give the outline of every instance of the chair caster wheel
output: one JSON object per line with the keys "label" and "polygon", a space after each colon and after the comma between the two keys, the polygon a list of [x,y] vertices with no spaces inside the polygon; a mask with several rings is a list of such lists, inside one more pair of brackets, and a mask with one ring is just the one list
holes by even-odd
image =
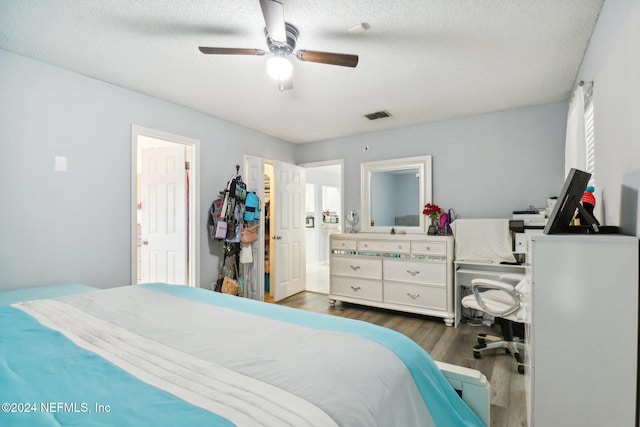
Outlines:
{"label": "chair caster wheel", "polygon": [[477,341],[480,344],[485,344],[486,342],[486,340],[482,338],[478,338]]}
{"label": "chair caster wheel", "polygon": [[525,367],[522,365],[518,365],[518,370],[519,374],[524,374],[525,372]]}
{"label": "chair caster wheel", "polygon": [[476,359],[480,359],[481,357],[481,353],[476,351],[473,352],[473,357]]}

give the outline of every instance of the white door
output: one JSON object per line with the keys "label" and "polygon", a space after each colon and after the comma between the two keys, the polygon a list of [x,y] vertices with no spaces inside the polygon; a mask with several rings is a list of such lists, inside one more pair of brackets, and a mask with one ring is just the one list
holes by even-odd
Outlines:
{"label": "white door", "polygon": [[147,148],[141,151],[142,170],[141,195],[142,200],[141,211],[141,282],[159,282],[175,284],[186,284],[186,254],[187,246],[186,203],[185,147],[178,145],[174,147]]}
{"label": "white door", "polygon": [[264,220],[265,216],[264,205],[264,162],[262,158],[251,156],[245,156],[244,181],[247,186],[247,190],[255,192],[259,199],[260,203],[260,219],[259,236],[258,241],[252,243],[252,252],[254,262],[251,264],[241,264],[244,281],[244,294],[247,298],[264,301],[264,269],[263,254],[265,253],[264,236]]}
{"label": "white door", "polygon": [[306,278],[305,237],[304,211],[305,205],[305,181],[304,168],[286,163],[274,161],[274,182],[272,188],[272,192],[275,205],[275,216],[271,219],[274,229],[275,246],[273,283],[274,289],[274,300],[278,301],[297,293],[304,291]]}

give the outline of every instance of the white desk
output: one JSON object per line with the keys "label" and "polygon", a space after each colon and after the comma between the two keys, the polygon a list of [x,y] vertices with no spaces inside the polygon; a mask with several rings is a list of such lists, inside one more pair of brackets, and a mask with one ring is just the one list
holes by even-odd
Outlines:
{"label": "white desk", "polygon": [[471,280],[478,278],[483,278],[487,279],[498,280],[501,275],[506,274],[525,274],[526,265],[514,265],[495,263],[482,263],[476,262],[454,261],[455,271],[455,324],[457,327],[461,319],[461,315],[462,309],[461,304],[461,300],[463,296],[462,287],[471,288]]}

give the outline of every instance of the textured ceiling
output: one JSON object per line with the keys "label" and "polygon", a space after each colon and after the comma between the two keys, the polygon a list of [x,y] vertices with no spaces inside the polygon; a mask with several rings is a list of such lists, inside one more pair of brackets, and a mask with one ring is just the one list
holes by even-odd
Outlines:
{"label": "textured ceiling", "polygon": [[[202,55],[197,46],[235,47],[265,49],[264,22],[258,0],[0,0],[0,48],[191,108],[294,143],[301,143],[557,101],[567,100],[603,0],[320,0],[283,0],[286,21],[299,28],[298,48],[360,55],[356,69],[292,60],[294,67],[293,90],[281,92],[265,72],[265,56]],[[386,109],[393,117],[372,121],[365,119],[365,114]],[[347,31],[362,22],[368,24],[371,30],[355,35]]]}

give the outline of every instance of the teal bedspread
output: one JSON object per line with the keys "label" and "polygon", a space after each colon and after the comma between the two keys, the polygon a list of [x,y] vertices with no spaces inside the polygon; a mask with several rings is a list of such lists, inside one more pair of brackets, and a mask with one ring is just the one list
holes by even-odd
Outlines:
{"label": "teal bedspread", "polygon": [[77,346],[60,333],[43,326],[27,314],[13,307],[0,307],[0,393],[0,427],[14,427],[76,426],[81,427],[106,426],[228,426],[232,424],[216,415],[187,403],[169,394],[143,382],[95,354]]}

